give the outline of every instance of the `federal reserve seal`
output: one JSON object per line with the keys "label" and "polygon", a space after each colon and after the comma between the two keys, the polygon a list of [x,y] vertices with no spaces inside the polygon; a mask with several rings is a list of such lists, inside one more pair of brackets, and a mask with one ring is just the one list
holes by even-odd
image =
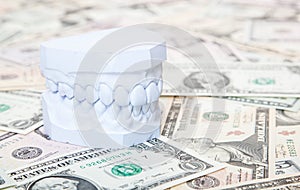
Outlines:
{"label": "federal reserve seal", "polygon": [[208,165],[207,165],[203,162],[196,160],[190,160],[183,162],[179,164],[179,167],[186,171],[195,172],[202,171],[206,169],[206,168],[210,166]]}
{"label": "federal reserve seal", "polygon": [[192,188],[195,189],[206,189],[216,187],[220,185],[220,181],[217,178],[209,176],[203,176],[196,178],[187,182],[187,185]]}
{"label": "federal reserve seal", "polygon": [[17,159],[24,159],[24,160],[28,159],[32,159],[37,157],[41,155],[42,153],[42,149],[35,147],[22,147],[17,149],[12,152],[12,156]]}
{"label": "federal reserve seal", "polygon": [[139,166],[135,164],[131,164],[131,163],[129,164],[125,164],[115,165],[111,170],[112,173],[117,176],[127,177],[128,176],[132,176],[138,174],[142,172],[142,168]]}

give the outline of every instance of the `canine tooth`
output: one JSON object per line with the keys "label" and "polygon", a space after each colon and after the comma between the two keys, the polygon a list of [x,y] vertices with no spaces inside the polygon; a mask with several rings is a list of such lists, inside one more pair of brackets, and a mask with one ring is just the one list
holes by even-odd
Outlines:
{"label": "canine tooth", "polygon": [[120,87],[120,86],[116,88],[114,92],[114,99],[117,104],[121,106],[128,106],[129,104],[129,97],[128,92],[124,87]]}
{"label": "canine tooth", "polygon": [[85,100],[85,93],[83,88],[79,85],[75,85],[74,90],[74,96],[76,100],[80,102],[84,100]]}
{"label": "canine tooth", "polygon": [[144,114],[148,112],[150,108],[150,104],[147,104],[142,106],[142,111]]}
{"label": "canine tooth", "polygon": [[133,106],[137,106],[146,104],[147,100],[147,96],[145,90],[142,85],[137,85],[137,87],[136,85],[132,91],[131,90],[130,97],[130,101]]}
{"label": "canine tooth", "polygon": [[147,103],[151,103],[152,102],[157,101],[160,95],[160,94],[156,85],[154,82],[151,82],[149,86],[146,89],[147,99]]}
{"label": "canine tooth", "polygon": [[98,99],[99,99],[98,94],[95,89],[94,87],[89,85],[88,87],[87,85],[86,92],[86,100],[91,104],[95,103]]}
{"label": "canine tooth", "polygon": [[143,114],[134,115],[133,113],[133,116],[132,116],[135,121],[140,121],[143,115]]}
{"label": "canine tooth", "polygon": [[108,105],[109,105],[113,102],[112,95],[112,90],[105,84],[100,84],[99,95],[100,100],[103,104],[107,106]]}
{"label": "canine tooth", "polygon": [[141,110],[141,106],[134,106],[133,109],[133,114],[134,116],[138,116],[140,114]]}
{"label": "canine tooth", "polygon": [[56,83],[50,80],[46,80],[46,84],[49,89],[53,92],[54,92],[54,93],[58,91],[58,87]]}

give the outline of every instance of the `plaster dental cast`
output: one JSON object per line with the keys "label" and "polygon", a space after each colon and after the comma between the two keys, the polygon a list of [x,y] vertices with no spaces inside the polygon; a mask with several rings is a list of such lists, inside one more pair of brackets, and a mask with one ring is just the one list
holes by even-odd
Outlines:
{"label": "plaster dental cast", "polygon": [[[164,40],[156,33],[142,29],[139,32],[146,36],[151,36],[155,39],[155,43],[142,43],[124,48],[113,53],[108,47],[116,42],[108,38],[118,34],[118,29],[112,29],[101,31],[93,32],[81,35],[52,40],[45,42],[41,45],[41,70],[43,75],[46,79],[47,90],[42,94],[43,116],[45,130],[52,140],[85,146],[89,146],[101,148],[110,148],[134,145],[159,136],[160,132],[160,110],[158,104],[158,100],[162,90],[162,61],[166,59],[166,49]],[[83,64],[89,65],[88,70]],[[112,41],[112,44],[106,44],[104,43]],[[102,63],[104,56],[106,61]]]}

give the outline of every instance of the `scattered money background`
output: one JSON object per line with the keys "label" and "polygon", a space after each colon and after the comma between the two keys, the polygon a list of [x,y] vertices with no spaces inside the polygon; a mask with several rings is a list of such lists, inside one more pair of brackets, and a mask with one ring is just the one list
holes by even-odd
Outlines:
{"label": "scattered money background", "polygon": [[[138,187],[148,188],[195,189],[215,188],[220,189],[255,189],[270,188],[295,189],[300,187],[300,100],[300,2],[292,0],[210,0],[167,0],[123,1],[119,0],[105,1],[90,0],[86,1],[73,0],[58,1],[16,0],[1,3],[0,10],[0,169],[0,188],[16,189],[67,188],[76,187],[80,189],[122,188],[127,189]],[[53,141],[45,134],[43,127],[40,94],[45,88],[44,80],[39,71],[39,43],[54,38],[114,27],[133,25],[139,23],[159,23],[173,25],[189,32],[204,44],[214,58],[227,82],[225,97],[210,97],[208,88],[198,89],[184,83],[184,79],[179,79],[177,89],[172,89],[165,84],[161,101],[164,108],[161,130],[162,135],[177,142],[178,144],[158,139],[144,143],[132,149],[112,150],[91,149]],[[190,64],[186,64],[185,59],[171,54],[167,62],[180,68],[189,76],[197,78],[197,68]],[[214,119],[222,120],[221,129],[217,138],[211,140],[203,132],[209,127],[208,122]],[[115,163],[120,168],[132,168],[136,173],[143,172],[138,178],[121,176],[118,169],[113,167]],[[212,113],[211,106],[213,98],[226,102],[224,113]],[[164,77],[174,78],[171,69],[167,65],[164,69]],[[180,154],[189,158],[188,162],[181,161]],[[219,76],[208,75],[208,81]],[[190,165],[197,166],[195,170],[188,170]],[[194,151],[188,151],[180,146],[188,147]],[[112,176],[109,171],[115,171],[116,175]],[[201,149],[204,144],[207,148]]]}

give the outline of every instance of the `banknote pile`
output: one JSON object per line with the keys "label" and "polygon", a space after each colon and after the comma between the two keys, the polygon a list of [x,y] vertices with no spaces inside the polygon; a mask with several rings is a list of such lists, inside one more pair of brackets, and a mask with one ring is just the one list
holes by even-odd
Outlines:
{"label": "banknote pile", "polygon": [[[86,1],[73,0],[67,1],[32,1],[18,0],[4,3],[0,7],[0,177],[0,189],[20,189],[25,190],[52,189],[216,189],[300,189],[300,24],[300,3],[293,0],[213,0],[209,1],[201,0],[167,0],[123,1],[119,0],[105,1],[90,0]],[[45,80],[40,71],[39,64],[39,51],[41,42],[54,38],[79,34],[91,31],[131,25],[142,23],[159,23],[175,26],[193,35],[196,43],[200,43],[207,49],[218,69],[205,71],[187,57],[168,50],[168,59],[163,65],[163,90],[159,102],[161,110],[161,136],[125,149],[100,149],[86,147],[55,141],[48,136],[43,126],[43,115],[41,105],[41,93],[46,89]],[[185,45],[192,48],[194,43],[189,43]]]}

